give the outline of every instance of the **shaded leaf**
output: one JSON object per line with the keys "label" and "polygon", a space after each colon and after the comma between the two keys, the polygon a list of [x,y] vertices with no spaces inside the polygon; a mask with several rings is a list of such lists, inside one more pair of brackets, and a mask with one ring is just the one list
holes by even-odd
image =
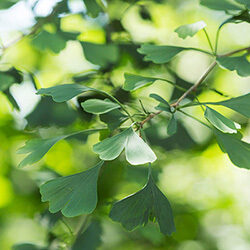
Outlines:
{"label": "shaded leaf", "polygon": [[158,78],[153,78],[141,76],[127,73],[124,74],[125,80],[125,82],[123,88],[124,89],[128,91],[132,91],[140,88],[145,86],[153,84],[157,79]]}
{"label": "shaded leaf", "polygon": [[167,133],[170,137],[171,136],[177,132],[177,122],[173,114],[171,118],[169,121],[167,128]]}
{"label": "shaded leaf", "polygon": [[120,106],[116,103],[113,102],[108,99],[103,100],[97,99],[90,99],[82,103],[81,104],[81,105],[85,111],[90,113],[97,114],[103,114],[113,110],[116,109],[120,108]]}
{"label": "shaded leaf", "polygon": [[242,10],[243,8],[243,7],[229,0],[200,0],[200,4],[208,8],[216,10],[220,10],[224,11],[231,10]]}
{"label": "shaded leaf", "polygon": [[155,109],[164,111],[169,112],[171,112],[171,108],[168,102],[160,96],[156,94],[150,94],[149,96],[154,99],[160,102],[160,104],[159,105],[155,107]]}
{"label": "shaded leaf", "polygon": [[13,76],[5,74],[2,72],[0,72],[0,91],[4,91],[10,87],[14,82],[15,84],[15,80]]}
{"label": "shaded leaf", "polygon": [[115,63],[118,59],[119,51],[117,46],[113,44],[99,44],[87,42],[81,42],[81,46],[82,45],[85,57],[91,63],[99,65],[103,67],[107,66],[109,64]]}
{"label": "shaded leaf", "polygon": [[89,16],[95,17],[99,16],[98,15],[102,10],[102,9],[98,3],[97,4],[96,0],[83,0],[84,3],[86,7],[88,15],[89,14],[91,15]]}
{"label": "shaded leaf", "polygon": [[218,56],[217,61],[222,68],[225,68],[231,71],[232,71],[236,70],[238,75],[245,77],[250,76],[250,64],[245,55],[241,56],[233,57],[219,57]]}
{"label": "shaded leaf", "polygon": [[102,160],[113,160],[119,156],[125,147],[125,153],[127,161],[132,165],[144,164],[148,162],[153,162],[156,160],[156,156],[149,146],[137,135],[131,127],[112,137],[106,139],[98,143],[93,146],[93,151],[98,154]]}
{"label": "shaded leaf", "polygon": [[178,35],[180,37],[184,39],[188,37],[188,36],[192,37],[199,31],[205,28],[206,27],[206,23],[203,21],[199,21],[191,24],[183,25],[174,30]]}
{"label": "shaded leaf", "polygon": [[248,0],[234,0],[237,2],[246,6],[246,8],[250,9],[250,1]]}
{"label": "shaded leaf", "polygon": [[206,107],[206,109],[204,115],[207,120],[215,127],[219,130],[225,133],[237,133],[237,129],[240,129],[241,127],[240,125],[236,123],[225,117],[219,113],[215,110],[211,109],[213,108]]}
{"label": "shaded leaf", "polygon": [[247,143],[239,139],[238,136],[239,134],[235,135],[225,134],[217,130],[214,130],[219,145],[221,148],[223,152],[227,153],[229,157],[233,164],[241,168],[243,168],[250,169],[250,144]]}
{"label": "shaded leaf", "polygon": [[93,221],[88,227],[85,231],[80,234],[79,235],[74,243],[72,247],[72,250],[84,250],[82,249],[90,250],[94,250],[98,248],[101,244],[102,240],[101,237],[102,233],[102,229],[99,221]]}
{"label": "shaded leaf", "polygon": [[141,54],[145,55],[144,60],[147,61],[152,61],[155,63],[162,64],[160,63],[165,63],[169,62],[172,58],[182,51],[186,49],[186,48],[174,46],[160,46],[148,44],[143,44],[137,51]]}
{"label": "shaded leaf", "polygon": [[112,208],[110,214],[111,219],[115,221],[119,222],[128,230],[132,230],[139,226],[146,225],[149,219],[154,219],[159,223],[160,231],[164,234],[170,235],[176,231],[173,218],[172,211],[170,204],[168,200],[158,188],[155,184],[153,180],[151,174],[145,187],[141,190],[127,197],[122,200],[115,203]]}
{"label": "shaded leaf", "polygon": [[46,250],[49,248],[40,246],[30,243],[20,243],[22,244],[17,244],[12,247],[12,250]]}

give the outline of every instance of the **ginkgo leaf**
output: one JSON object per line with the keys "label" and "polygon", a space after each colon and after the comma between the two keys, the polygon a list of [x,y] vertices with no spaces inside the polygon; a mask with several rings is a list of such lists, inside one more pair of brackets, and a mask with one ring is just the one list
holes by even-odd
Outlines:
{"label": "ginkgo leaf", "polygon": [[124,89],[128,91],[131,91],[136,90],[142,87],[153,84],[157,79],[157,78],[146,77],[138,75],[126,73],[124,74],[125,80],[125,82],[123,88]]}
{"label": "ginkgo leaf", "polygon": [[85,111],[90,113],[97,114],[102,114],[106,113],[115,109],[117,109],[121,106],[116,103],[113,102],[108,99],[103,100],[97,99],[90,99],[82,103],[81,104],[81,105]]}
{"label": "ginkgo leaf", "polygon": [[240,129],[241,127],[240,125],[236,123],[225,117],[219,113],[215,110],[211,109],[213,108],[206,107],[206,109],[204,115],[207,120],[215,127],[219,130],[225,133],[237,133],[237,129]]}
{"label": "ginkgo leaf", "polygon": [[149,219],[154,219],[159,223],[160,230],[163,234],[170,235],[176,231],[173,218],[172,211],[170,204],[168,200],[155,184],[153,180],[151,174],[145,187],[141,190],[136,193],[129,196],[120,201],[116,202],[113,206],[110,212],[110,216],[112,220],[119,222],[128,230],[134,230],[137,226],[146,225]]}
{"label": "ginkgo leaf", "polygon": [[234,0],[237,2],[244,5],[249,9],[250,9],[250,1],[248,0]]}
{"label": "ginkgo leaf", "polygon": [[165,99],[160,96],[156,94],[150,94],[149,96],[154,99],[160,102],[160,104],[159,105],[155,107],[155,109],[164,111],[169,112],[171,112],[171,108],[169,104]]}
{"label": "ginkgo leaf", "polygon": [[47,182],[40,187],[40,192],[42,196],[42,201],[45,202],[49,201],[49,210],[51,213],[55,213],[61,210],[62,214],[67,217],[72,217],[77,216],[83,214],[87,214],[92,213],[95,208],[97,204],[97,182],[98,176],[100,169],[103,164],[103,160],[97,164],[97,165],[90,169],[77,174],[72,175],[63,177],[56,178]]}
{"label": "ginkgo leaf", "polygon": [[99,155],[100,159],[105,160],[113,160],[119,156],[125,147],[125,152],[127,161],[132,165],[136,165],[143,164],[150,162],[154,162],[156,160],[156,156],[149,146],[137,135],[131,127],[112,137],[106,139],[98,143],[93,146],[93,151]]}
{"label": "ginkgo leaf", "polygon": [[183,25],[174,30],[178,35],[180,37],[184,39],[188,37],[188,36],[192,37],[199,31],[205,28],[206,27],[206,23],[203,21],[199,21],[191,24]]}
{"label": "ginkgo leaf", "polygon": [[177,122],[174,115],[172,115],[171,119],[169,121],[167,128],[167,134],[170,136],[176,133],[177,131]]}
{"label": "ginkgo leaf", "polygon": [[159,64],[168,62],[175,56],[179,53],[184,50],[186,50],[186,48],[174,46],[160,46],[148,44],[143,44],[137,51],[141,54],[145,55],[144,60],[147,61],[152,61]]}
{"label": "ginkgo leaf", "polygon": [[246,77],[250,76],[250,62],[247,60],[246,55],[242,55],[244,56],[230,57],[217,57],[217,61],[220,66],[229,70],[232,71],[236,70],[236,71],[239,76]]}
{"label": "ginkgo leaf", "polygon": [[37,94],[42,95],[51,96],[54,101],[57,102],[63,102],[67,101],[80,94],[87,91],[94,90],[91,88],[87,87],[83,85],[75,84],[63,84],[61,85],[60,85],[48,88],[42,88],[37,91]]}
{"label": "ginkgo leaf", "polygon": [[215,134],[219,145],[221,148],[223,152],[227,153],[229,157],[233,164],[241,168],[243,168],[250,169],[250,144],[239,139],[239,133],[236,135],[232,135],[223,133],[217,130],[215,130]]}
{"label": "ginkgo leaf", "polygon": [[234,98],[229,99],[224,101],[218,102],[210,102],[206,104],[218,105],[221,105],[229,108],[249,118],[250,118],[250,104],[249,106],[250,100],[250,93],[248,94]]}
{"label": "ginkgo leaf", "polygon": [[242,10],[243,8],[239,5],[229,0],[200,0],[200,4],[207,7],[208,8],[216,10],[220,10],[224,11],[231,10]]}
{"label": "ginkgo leaf", "polygon": [[97,0],[83,0],[86,7],[88,13],[93,17],[97,17],[98,15],[102,10],[100,6],[96,1]]}

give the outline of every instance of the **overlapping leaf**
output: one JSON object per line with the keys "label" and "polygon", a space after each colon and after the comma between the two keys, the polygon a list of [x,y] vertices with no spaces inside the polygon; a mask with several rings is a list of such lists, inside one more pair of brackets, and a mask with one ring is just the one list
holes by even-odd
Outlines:
{"label": "overlapping leaf", "polygon": [[125,147],[125,153],[127,161],[132,165],[136,165],[143,164],[150,162],[154,162],[156,160],[156,156],[149,146],[137,135],[131,127],[112,137],[106,139],[98,143],[93,146],[93,151],[98,154],[102,160],[113,160],[119,156]]}
{"label": "overlapping leaf", "polygon": [[81,104],[81,105],[85,111],[90,113],[97,114],[103,114],[111,111],[120,107],[118,104],[113,102],[108,99],[103,100],[97,99],[90,99],[82,103]]}
{"label": "overlapping leaf", "polygon": [[250,64],[245,55],[241,56],[233,57],[219,57],[218,56],[217,61],[220,66],[229,70],[232,71],[236,70],[236,71],[239,76],[246,77],[250,76]]}
{"label": "overlapping leaf", "polygon": [[199,21],[191,24],[183,25],[174,30],[178,35],[180,37],[184,39],[188,37],[188,36],[192,37],[199,31],[205,28],[206,27],[206,23],[203,21]]}
{"label": "overlapping leaf", "polygon": [[241,168],[243,168],[250,169],[250,144],[241,140],[240,141],[239,135],[241,136],[240,134],[234,135],[226,134],[221,132],[217,130],[215,130],[215,134],[218,142],[223,152],[227,153],[229,157],[233,164]]}
{"label": "overlapping leaf", "polygon": [[72,217],[77,216],[83,214],[87,214],[92,213],[95,208],[97,204],[97,182],[99,171],[104,162],[100,161],[97,165],[90,169],[86,171],[76,174],[64,177],[60,177],[49,181],[44,184],[40,187],[40,192],[42,196],[42,201],[44,202],[49,201],[49,212],[55,213],[61,210],[62,214],[67,217]]}
{"label": "overlapping leaf", "polygon": [[146,225],[149,219],[154,219],[159,223],[160,231],[164,234],[170,235],[176,231],[173,219],[172,210],[170,204],[168,200],[164,195],[158,188],[154,182],[151,175],[150,176],[146,185],[144,188],[136,193],[129,196],[120,201],[116,202],[111,209],[110,216],[112,220],[119,222],[128,230],[132,230],[141,225]]}
{"label": "overlapping leaf", "polygon": [[240,125],[232,121],[211,108],[207,107],[206,108],[204,115],[207,120],[215,127],[219,130],[225,133],[237,133],[237,129],[240,129],[241,127]]}
{"label": "overlapping leaf", "polygon": [[150,94],[149,96],[154,99],[160,102],[160,104],[159,105],[155,107],[155,109],[164,111],[169,112],[171,112],[171,108],[169,104],[165,99],[160,96],[156,94]]}
{"label": "overlapping leaf", "polygon": [[157,64],[166,63],[168,62],[179,53],[184,50],[186,50],[186,48],[174,46],[160,46],[148,44],[143,44],[137,51],[141,54],[145,55],[144,60],[147,61],[152,61]]}

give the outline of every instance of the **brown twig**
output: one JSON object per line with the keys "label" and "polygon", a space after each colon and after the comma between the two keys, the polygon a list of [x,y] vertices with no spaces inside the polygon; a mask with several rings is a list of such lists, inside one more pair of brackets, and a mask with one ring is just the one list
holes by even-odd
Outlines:
{"label": "brown twig", "polygon": [[248,52],[250,50],[250,46],[248,47],[243,48],[236,50],[235,50],[231,52],[226,53],[221,55],[217,55],[217,57],[225,57],[230,56],[237,53],[247,50]]}

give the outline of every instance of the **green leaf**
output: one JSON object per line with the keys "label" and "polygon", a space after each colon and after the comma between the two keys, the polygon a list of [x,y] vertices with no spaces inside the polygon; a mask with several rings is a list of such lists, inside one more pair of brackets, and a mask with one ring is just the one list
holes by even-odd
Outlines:
{"label": "green leaf", "polygon": [[160,96],[156,94],[150,94],[149,96],[154,99],[160,102],[160,104],[159,105],[155,107],[155,109],[164,111],[169,112],[171,112],[171,108],[168,102]]}
{"label": "green leaf", "polygon": [[232,71],[236,70],[238,75],[245,77],[250,76],[250,64],[245,55],[242,56],[232,57],[217,57],[217,61],[222,68],[225,68],[231,71]]}
{"label": "green leaf", "polygon": [[249,107],[250,99],[250,93],[248,94],[234,98],[229,99],[224,101],[218,102],[211,102],[206,104],[218,105],[221,105],[229,108],[249,118],[250,118],[250,105]]}
{"label": "green leaf", "polygon": [[246,6],[246,8],[250,9],[250,1],[248,0],[234,0],[237,2]]}
{"label": "green leaf", "polygon": [[236,123],[225,117],[219,113],[215,110],[211,109],[213,108],[206,107],[206,109],[204,115],[207,120],[215,127],[219,130],[225,133],[237,133],[237,129],[240,129],[241,127],[240,125]]}
{"label": "green leaf", "polygon": [[1,0],[0,3],[0,9],[6,9],[12,6],[13,5],[19,1],[17,0]]}
{"label": "green leaf", "polygon": [[4,91],[8,89],[14,82],[15,84],[15,80],[13,76],[5,74],[2,72],[0,72],[0,91]]}
{"label": "green leaf", "polygon": [[20,243],[22,244],[17,244],[12,247],[12,250],[46,250],[49,248],[40,246],[30,243]]}
{"label": "green leaf", "polygon": [[171,136],[177,132],[177,122],[175,118],[174,113],[169,121],[167,128],[167,133],[170,137]]}
{"label": "green leaf", "polygon": [[93,17],[97,17],[98,15],[102,10],[102,9],[96,1],[97,0],[83,0],[87,10],[87,13],[91,15]]}
{"label": "green leaf", "polygon": [[205,28],[206,27],[206,23],[203,21],[199,21],[191,24],[183,25],[174,30],[178,35],[180,37],[184,39],[188,37],[188,36],[192,37],[199,31]]}
{"label": "green leaf", "polygon": [[146,225],[149,219],[154,219],[159,223],[160,231],[164,234],[170,235],[176,231],[173,218],[172,211],[170,204],[168,200],[155,184],[153,180],[151,174],[145,187],[141,190],[127,197],[122,200],[115,203],[112,208],[110,214],[111,219],[115,221],[119,222],[128,230],[132,230],[141,225]]}
{"label": "green leaf", "polygon": [[73,245],[72,248],[72,250],[84,250],[82,249],[91,250],[95,250],[101,245],[102,241],[101,237],[102,235],[102,229],[99,221],[93,221],[86,230],[86,231],[80,233]]}
{"label": "green leaf", "polygon": [[112,130],[113,130],[120,126],[122,123],[128,119],[128,116],[122,113],[118,110],[116,109],[104,114],[100,115],[100,120],[105,123],[106,123],[109,129]]}
{"label": "green leaf", "polygon": [[116,62],[118,60],[119,52],[118,48],[116,45],[112,44],[99,44],[87,42],[81,42],[81,46],[82,45],[85,57],[91,63],[99,65],[103,67],[107,66],[108,64],[112,64]]}
{"label": "green leaf", "polygon": [[169,62],[172,58],[182,51],[185,50],[186,50],[186,48],[174,46],[160,46],[148,44],[143,44],[137,51],[141,54],[145,55],[144,60],[147,61],[153,61],[153,62],[158,64],[165,63]]}
{"label": "green leaf", "polygon": [[77,216],[83,214],[88,214],[92,213],[95,208],[97,204],[97,182],[99,171],[104,162],[102,161],[97,164],[97,165],[90,169],[77,174],[72,175],[64,177],[60,177],[49,181],[44,184],[40,187],[40,192],[42,196],[42,201],[44,202],[49,201],[49,212],[55,213],[61,210],[62,214],[67,217],[72,217]]}
{"label": "green leaf", "polygon": [[250,169],[250,144],[247,143],[239,139],[238,136],[239,134],[235,135],[225,134],[217,130],[214,130],[218,143],[224,153],[225,151],[228,155],[233,164],[241,168],[243,168]]}
{"label": "green leaf", "polygon": [[120,108],[120,106],[116,103],[113,102],[108,99],[103,100],[97,99],[90,99],[82,103],[81,104],[81,105],[85,111],[90,113],[97,114],[103,114],[113,110],[116,109]]}
{"label": "green leaf", "polygon": [[76,84],[64,84],[60,85],[48,88],[42,88],[37,91],[37,94],[51,96],[55,102],[63,102],[67,101],[80,94],[87,91],[94,90],[94,89],[82,85]]}
{"label": "green leaf", "polygon": [[105,160],[113,160],[119,156],[125,147],[125,153],[127,161],[132,165],[137,165],[144,164],[149,162],[153,162],[156,160],[156,156],[149,146],[137,135],[131,127],[118,134],[112,137],[106,139],[98,143],[93,146],[93,151],[99,155],[100,159]]}
{"label": "green leaf", "polygon": [[123,88],[124,90],[131,91],[136,90],[142,87],[153,84],[157,79],[157,78],[144,77],[144,76],[137,75],[126,73],[124,74],[125,80],[125,82]]}
{"label": "green leaf", "polygon": [[230,10],[241,10],[243,9],[242,6],[239,5],[229,0],[200,0],[200,4],[208,8],[215,10],[227,11]]}

